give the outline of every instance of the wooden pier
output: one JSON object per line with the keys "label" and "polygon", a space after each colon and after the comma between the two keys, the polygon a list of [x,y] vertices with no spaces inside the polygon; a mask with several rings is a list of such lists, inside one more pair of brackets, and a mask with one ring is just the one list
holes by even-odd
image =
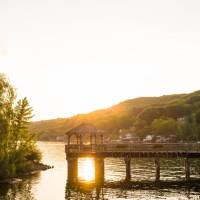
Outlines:
{"label": "wooden pier", "polygon": [[[200,158],[200,144],[194,143],[155,143],[147,144],[143,143],[125,144],[104,144],[103,139],[102,132],[92,126],[83,125],[76,128],[67,133],[68,137],[68,141],[65,147],[66,158],[68,162],[68,183],[76,183],[78,179],[77,176],[78,172],[78,158],[85,157],[93,157],[95,161],[95,182],[98,184],[103,184],[104,180],[104,159],[109,157],[116,158],[123,158],[126,166],[126,174],[125,181],[131,181],[131,159],[136,158],[153,158],[155,161],[155,181],[160,181],[160,158],[183,158],[185,162],[185,175],[186,181],[190,181],[190,164],[189,160],[192,158]],[[89,144],[84,144],[82,141],[82,132],[89,133]],[[70,144],[71,135],[75,133],[76,135],[76,144]],[[100,133],[99,139],[100,143],[97,143],[97,132]],[[93,135],[91,134],[96,133]]]}

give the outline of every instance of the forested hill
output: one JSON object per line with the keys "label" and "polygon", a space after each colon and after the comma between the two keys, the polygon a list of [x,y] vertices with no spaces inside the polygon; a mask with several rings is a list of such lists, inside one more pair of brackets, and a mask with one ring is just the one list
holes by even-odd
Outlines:
{"label": "forested hill", "polygon": [[184,94],[166,95],[158,97],[143,97],[127,100],[122,102],[107,109],[99,110],[86,114],[81,114],[68,118],[62,118],[33,122],[31,125],[30,130],[38,135],[39,140],[55,140],[57,136],[63,136],[66,131],[82,123],[91,123],[100,128],[106,129],[111,137],[115,137],[120,129],[124,129],[135,132],[140,136],[143,137],[148,134],[176,134],[187,139],[199,138],[200,108],[200,90],[189,94]]}

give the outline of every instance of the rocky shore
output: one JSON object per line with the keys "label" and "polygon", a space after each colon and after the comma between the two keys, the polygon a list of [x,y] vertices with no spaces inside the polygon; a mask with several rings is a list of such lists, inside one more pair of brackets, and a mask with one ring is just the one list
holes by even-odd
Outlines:
{"label": "rocky shore", "polygon": [[47,165],[42,163],[34,163],[31,169],[28,170],[24,172],[19,173],[16,177],[12,177],[2,180],[0,180],[0,184],[15,184],[23,181],[22,177],[25,176],[26,176],[38,173],[38,172],[54,168],[54,166]]}

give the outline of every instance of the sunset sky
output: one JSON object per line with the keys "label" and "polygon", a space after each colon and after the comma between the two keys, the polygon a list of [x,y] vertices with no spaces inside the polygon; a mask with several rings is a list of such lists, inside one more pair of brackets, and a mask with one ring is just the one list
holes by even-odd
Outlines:
{"label": "sunset sky", "polygon": [[200,0],[195,0],[98,0],[0,0],[0,72],[6,74],[17,90],[19,97],[27,96],[34,110],[34,120],[47,119],[70,116],[79,113],[83,113],[110,106],[126,99],[141,96],[155,96],[174,93],[185,93],[200,90]]}

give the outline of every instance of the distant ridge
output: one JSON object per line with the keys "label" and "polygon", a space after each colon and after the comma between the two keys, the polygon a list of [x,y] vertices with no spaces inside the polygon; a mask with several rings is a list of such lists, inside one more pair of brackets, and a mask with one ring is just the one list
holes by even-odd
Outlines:
{"label": "distant ridge", "polygon": [[189,100],[200,97],[200,91],[196,91],[188,94],[181,94],[165,95],[158,97],[140,97],[126,100],[109,108],[94,111],[87,114],[79,114],[72,117],[66,118],[60,118],[48,120],[44,120],[35,122],[31,122],[30,131],[37,134],[39,140],[56,140],[56,138],[63,136],[66,131],[82,123],[89,123],[94,125],[100,128],[108,130],[111,136],[115,135],[119,129],[129,129],[134,126],[134,124],[139,115],[147,108],[160,107],[165,107],[169,105],[177,105],[188,104]]}

